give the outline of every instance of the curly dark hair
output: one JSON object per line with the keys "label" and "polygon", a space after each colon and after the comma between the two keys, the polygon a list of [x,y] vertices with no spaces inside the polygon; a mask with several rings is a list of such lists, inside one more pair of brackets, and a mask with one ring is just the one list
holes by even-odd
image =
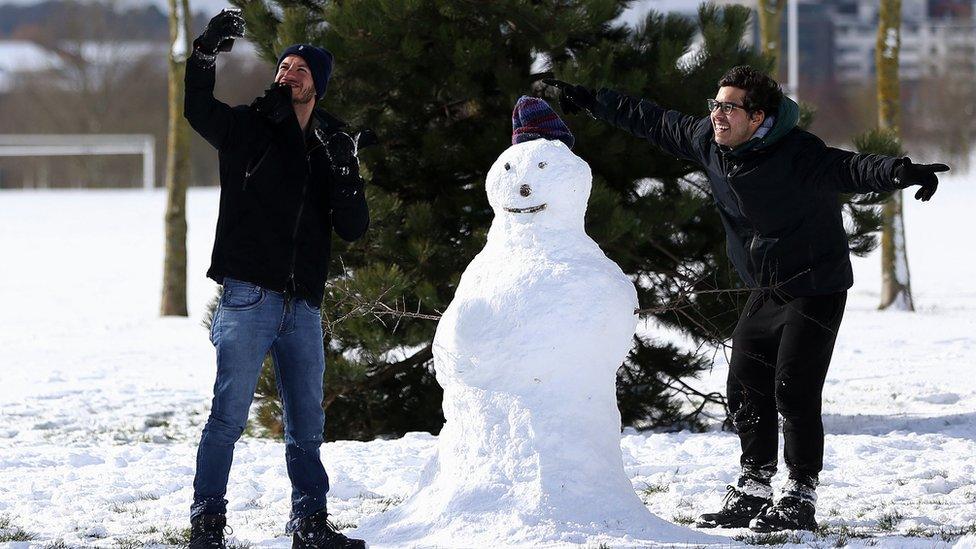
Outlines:
{"label": "curly dark hair", "polygon": [[765,73],[747,65],[740,65],[732,68],[725,73],[718,82],[719,87],[729,86],[745,90],[744,105],[745,109],[751,113],[762,111],[768,116],[777,113],[783,94],[779,84]]}

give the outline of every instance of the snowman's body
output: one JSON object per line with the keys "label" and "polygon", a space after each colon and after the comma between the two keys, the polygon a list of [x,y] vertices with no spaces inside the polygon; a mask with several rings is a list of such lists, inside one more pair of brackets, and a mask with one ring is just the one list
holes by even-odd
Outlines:
{"label": "snowman's body", "polygon": [[623,468],[620,446],[620,417],[616,402],[615,375],[633,343],[637,297],[633,283],[584,232],[583,219],[591,185],[590,167],[559,141],[536,140],[514,145],[502,154],[488,173],[487,192],[496,214],[485,247],[462,274],[454,299],[441,318],[433,343],[436,377],[444,389],[445,425],[439,437],[438,453],[422,474],[419,492],[399,507],[364,524],[357,533],[374,544],[468,546],[586,542],[599,537],[688,542],[695,534],[651,516],[637,496]]}

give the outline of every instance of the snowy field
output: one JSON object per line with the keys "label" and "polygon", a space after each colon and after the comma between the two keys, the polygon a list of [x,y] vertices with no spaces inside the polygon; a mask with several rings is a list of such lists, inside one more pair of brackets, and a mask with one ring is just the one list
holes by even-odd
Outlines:
{"label": "snowy field", "polygon": [[[200,321],[216,286],[205,278],[217,208],[216,190],[191,190],[188,201],[190,319],[159,319],[164,193],[133,191],[0,192],[0,547],[131,547],[180,544],[185,539],[196,443],[209,407],[215,355]],[[879,284],[878,255],[855,261],[856,280],[825,389],[826,463],[818,508],[824,531],[800,536],[750,536],[747,531],[724,531],[723,547],[749,542],[783,542],[797,546],[976,547],[976,263],[966,228],[976,202],[976,177],[948,177],[931,203],[907,202],[908,247],[918,313],[876,312]],[[701,512],[715,509],[736,473],[737,439],[731,433],[624,434],[621,444],[627,473],[649,509],[666,520],[686,524]],[[341,526],[350,527],[411,495],[421,469],[434,450],[435,437],[413,433],[397,441],[328,443],[322,450],[333,484],[329,508]],[[282,443],[245,437],[238,446],[229,492],[231,540],[239,546],[289,547],[283,526],[290,506]],[[726,368],[721,358],[699,387],[723,388]],[[605,539],[581,540],[593,548]]]}

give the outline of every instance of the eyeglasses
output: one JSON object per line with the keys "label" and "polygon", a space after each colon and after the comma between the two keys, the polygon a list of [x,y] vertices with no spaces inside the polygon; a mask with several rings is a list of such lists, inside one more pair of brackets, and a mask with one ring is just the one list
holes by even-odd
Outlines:
{"label": "eyeglasses", "polygon": [[729,102],[721,102],[714,99],[707,99],[706,101],[709,112],[714,112],[717,108],[721,109],[722,113],[728,115],[732,113],[734,109],[741,109],[746,111],[745,106]]}

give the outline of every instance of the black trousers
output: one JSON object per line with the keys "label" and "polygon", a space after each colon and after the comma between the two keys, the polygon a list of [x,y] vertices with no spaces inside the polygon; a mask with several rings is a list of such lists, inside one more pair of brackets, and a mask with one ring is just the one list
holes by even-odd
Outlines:
{"label": "black trousers", "polygon": [[768,478],[776,471],[778,442],[778,414],[784,418],[785,459],[791,478],[816,482],[823,465],[824,435],[821,413],[823,385],[844,311],[847,295],[845,291],[826,295],[791,298],[754,292],[749,298],[734,332],[727,391],[730,418],[740,438],[742,470]]}

